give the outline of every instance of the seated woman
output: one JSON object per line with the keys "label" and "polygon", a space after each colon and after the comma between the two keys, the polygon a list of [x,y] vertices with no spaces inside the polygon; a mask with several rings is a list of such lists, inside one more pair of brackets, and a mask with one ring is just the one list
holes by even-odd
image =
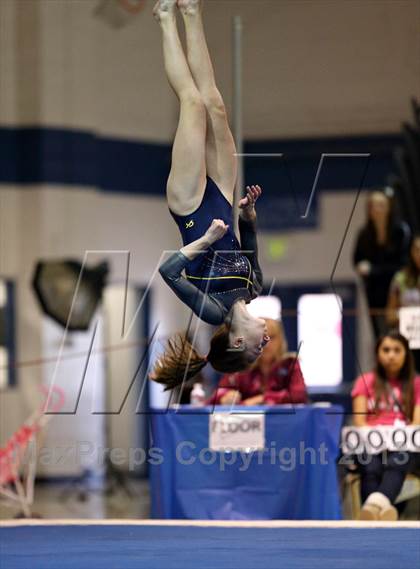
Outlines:
{"label": "seated woman", "polygon": [[268,334],[271,340],[265,347],[263,352],[250,370],[243,372],[224,375],[221,380],[217,389],[208,401],[209,404],[216,404],[229,405],[233,404],[252,405],[270,405],[307,403],[307,395],[303,375],[296,354],[287,353],[287,344],[282,324],[274,320],[266,319]]}
{"label": "seated woman", "polygon": [[[375,349],[376,359],[375,369],[358,377],[352,390],[354,421],[355,426],[360,427],[378,425],[393,425],[396,421],[408,424],[420,424],[420,376],[415,376],[413,360],[406,338],[396,331],[391,331],[379,339]],[[380,454],[363,454],[357,457],[361,476],[361,494],[363,505],[360,516],[361,520],[386,520],[391,521],[399,519],[397,510],[393,505],[400,491],[409,468],[410,453],[385,451]]]}

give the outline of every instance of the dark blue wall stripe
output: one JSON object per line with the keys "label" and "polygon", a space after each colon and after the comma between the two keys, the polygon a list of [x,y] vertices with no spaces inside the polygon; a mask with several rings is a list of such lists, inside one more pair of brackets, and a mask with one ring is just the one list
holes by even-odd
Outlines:
{"label": "dark blue wall stripe", "polygon": [[0,183],[35,184],[59,184],[97,187],[102,190],[128,193],[151,194],[163,194],[170,165],[170,147],[165,145],[150,144],[100,137],[88,132],[49,128],[44,129],[34,128],[24,128],[20,129],[0,128]]}
{"label": "dark blue wall stripe", "polygon": [[[245,144],[245,152],[252,154],[283,154],[282,158],[269,156],[257,157],[245,157],[245,177],[247,183],[260,183],[269,199],[261,202],[259,218],[263,221],[262,227],[266,230],[309,228],[316,226],[318,221],[318,197],[321,192],[331,190],[354,190],[361,187],[368,188],[384,185],[387,176],[392,170],[392,155],[394,147],[401,141],[397,136],[368,136],[361,138],[331,138],[310,140],[276,141],[249,143]],[[307,217],[303,218],[312,191],[322,154],[346,154],[341,157],[325,157],[316,187],[316,191]],[[354,154],[366,154],[370,157],[355,157]]]}
{"label": "dark blue wall stripe", "polygon": [[[103,191],[164,196],[167,177],[170,169],[171,146],[101,137],[92,132],[52,128],[0,128],[0,183],[29,184],[53,184],[91,186]],[[261,206],[264,210],[262,217],[264,229],[288,229],[298,227],[313,227],[317,222],[317,200],[315,199],[309,215],[305,220],[301,218],[309,198],[321,155],[327,153],[369,153],[370,157],[364,187],[382,186],[392,169],[392,151],[401,141],[400,137],[395,135],[251,142],[245,144],[245,153],[261,154],[283,153],[283,158],[245,158],[245,180],[247,184],[258,183],[262,185],[268,198]],[[367,164],[365,158],[342,158],[326,159],[319,181],[317,193],[328,190],[352,190],[359,187]]]}
{"label": "dark blue wall stripe", "polygon": [[[162,193],[170,165],[170,146],[100,137],[88,132],[51,128],[2,128],[0,130],[0,183],[12,182],[25,184],[48,183],[59,183],[73,185],[90,185],[106,190],[136,193],[157,194]],[[247,177],[272,176],[287,165],[298,186],[307,184],[311,188],[321,153],[371,153],[371,159],[367,181],[368,186],[381,185],[392,168],[392,152],[394,147],[401,143],[401,137],[395,135],[331,138],[307,140],[266,141],[247,143],[244,151],[250,153],[284,153],[282,160],[271,158],[246,158]],[[330,159],[320,184],[320,189],[344,189],[353,188],[357,176],[356,163],[362,159]]]}

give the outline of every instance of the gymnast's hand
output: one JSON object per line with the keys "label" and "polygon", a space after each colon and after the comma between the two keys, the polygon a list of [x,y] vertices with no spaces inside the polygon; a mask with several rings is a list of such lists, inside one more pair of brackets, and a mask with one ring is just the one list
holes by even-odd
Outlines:
{"label": "gymnast's hand", "polygon": [[223,237],[226,233],[229,227],[229,226],[225,224],[223,220],[219,219],[213,219],[213,220],[210,226],[207,230],[204,235],[204,239],[211,245]]}
{"label": "gymnast's hand", "polygon": [[246,187],[246,196],[239,201],[238,206],[240,210],[239,216],[243,219],[249,221],[255,221],[256,219],[255,203],[262,193],[262,188],[258,185],[254,185]]}

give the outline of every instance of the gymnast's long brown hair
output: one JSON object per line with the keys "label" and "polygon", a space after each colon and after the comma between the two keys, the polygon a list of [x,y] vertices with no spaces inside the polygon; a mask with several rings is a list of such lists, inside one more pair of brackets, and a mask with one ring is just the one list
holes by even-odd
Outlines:
{"label": "gymnast's long brown hair", "polygon": [[229,331],[227,326],[224,324],[216,330],[211,340],[210,351],[207,356],[202,356],[197,352],[184,334],[178,334],[169,340],[166,350],[156,363],[154,370],[150,375],[150,379],[164,385],[166,390],[173,389],[197,375],[209,362],[215,370],[224,373],[231,373],[244,370],[250,366],[244,351],[229,348]]}

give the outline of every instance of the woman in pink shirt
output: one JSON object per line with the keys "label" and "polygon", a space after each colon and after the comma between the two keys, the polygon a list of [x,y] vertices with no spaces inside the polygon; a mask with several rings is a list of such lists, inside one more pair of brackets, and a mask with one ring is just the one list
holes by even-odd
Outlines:
{"label": "woman in pink shirt", "polygon": [[307,402],[307,394],[303,376],[296,354],[287,353],[287,345],[282,324],[272,319],[266,319],[267,327],[267,332],[270,337],[270,341],[265,347],[259,358],[251,369],[247,371],[224,375],[220,381],[218,387],[209,400],[208,404],[220,404],[224,405],[239,404],[250,406],[258,405],[298,404]]}
{"label": "woman in pink shirt", "polygon": [[[376,365],[374,370],[357,378],[352,393],[353,402],[354,424],[359,427],[379,425],[395,425],[393,423],[420,424],[420,376],[415,376],[413,360],[406,338],[396,331],[391,331],[379,339],[376,346]],[[380,454],[364,454],[358,457],[361,479],[361,490],[363,505],[361,512],[361,520],[396,520],[399,514],[393,504],[401,489],[409,467],[409,453],[386,451]]]}

